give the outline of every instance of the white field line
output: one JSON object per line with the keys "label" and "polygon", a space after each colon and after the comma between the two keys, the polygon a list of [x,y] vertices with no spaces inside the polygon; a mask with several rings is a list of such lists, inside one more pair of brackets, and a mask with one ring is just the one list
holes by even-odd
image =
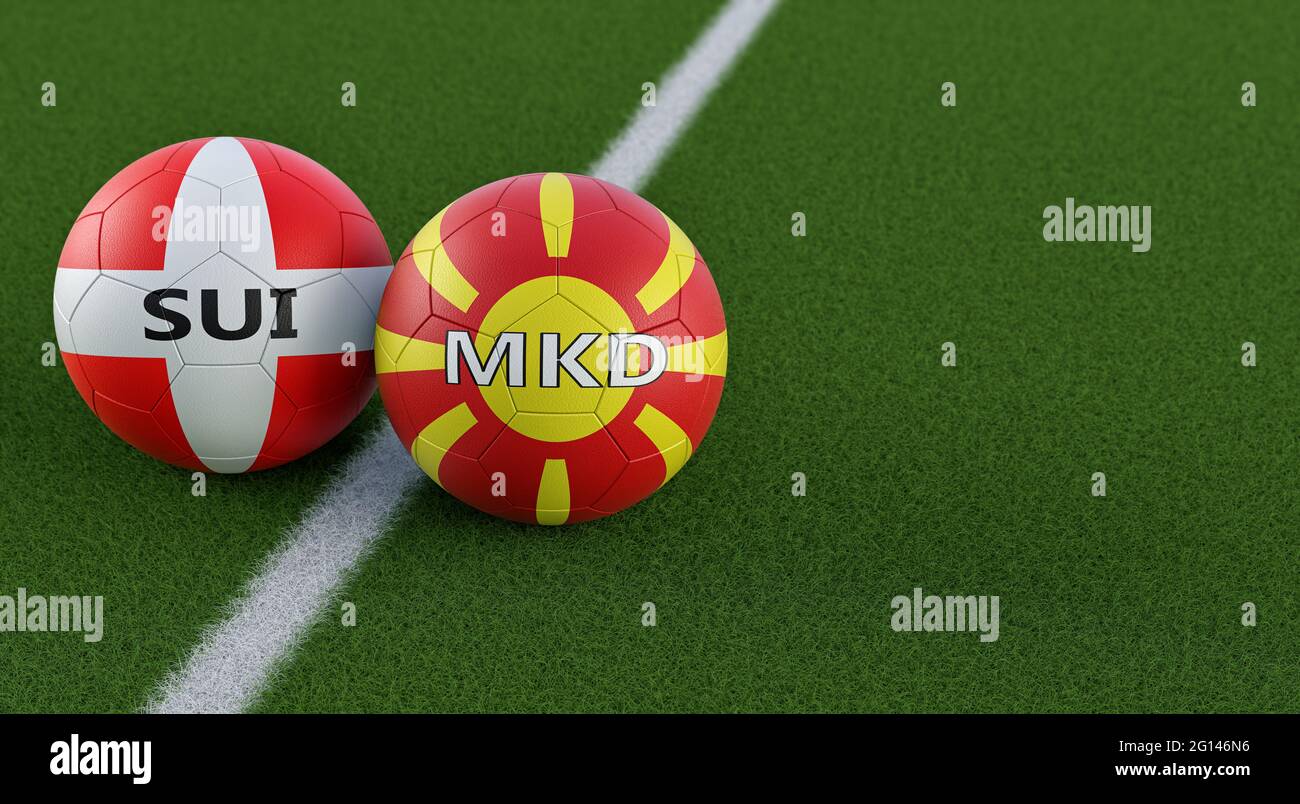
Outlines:
{"label": "white field line", "polygon": [[668,70],[656,85],[656,107],[642,106],[631,122],[609,146],[600,160],[590,169],[591,175],[635,191],[646,182],[686,128],[777,4],[777,0],[731,0],[690,48],[684,58]]}
{"label": "white field line", "polygon": [[[250,705],[262,690],[279,662],[293,650],[312,623],[326,608],[357,563],[391,523],[403,498],[425,477],[386,424],[331,483],[301,521],[268,557],[242,594],[230,604],[226,619],[206,630],[185,663],[161,682],[147,705],[147,711],[161,713],[237,713]],[[679,62],[657,83],[656,106],[640,108],[631,122],[590,170],[591,174],[635,191],[645,183],[777,4],[778,0],[730,0]]]}

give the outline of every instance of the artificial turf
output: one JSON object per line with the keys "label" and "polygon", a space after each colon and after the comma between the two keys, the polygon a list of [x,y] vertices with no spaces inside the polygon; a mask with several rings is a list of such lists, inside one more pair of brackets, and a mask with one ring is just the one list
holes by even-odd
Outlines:
{"label": "artificial turf", "polygon": [[[642,82],[656,77],[678,56],[715,9],[692,1],[583,8],[554,2],[339,6],[330,12],[309,4],[117,4],[110,6],[7,5],[0,25],[5,191],[0,197],[0,226],[9,245],[0,346],[11,357],[0,385],[3,531],[0,541],[0,594],[103,595],[104,637],[93,645],[70,633],[0,633],[0,711],[132,711],[142,706],[165,673],[189,653],[203,627],[220,619],[224,607],[369,430],[386,425],[378,398],[355,424],[327,447],[286,469],[240,477],[208,476],[206,498],[191,497],[190,473],[146,458],[103,428],[78,396],[62,366],[42,367],[42,343],[54,340],[50,297],[60,248],[77,213],[101,184],[138,155],[198,135],[235,134],[266,139],[308,154],[336,172],[367,203],[396,253],[441,206],[491,178],[536,170],[581,168],[620,129],[640,100]],[[342,82],[357,84],[357,107],[340,105]],[[57,106],[41,107],[41,85],[56,84]]]}
{"label": "artificial turf", "polygon": [[[611,519],[550,534],[502,524],[470,512],[433,488],[418,497],[343,596],[359,607],[356,629],[325,618],[259,706],[259,710],[680,711],[1294,711],[1297,426],[1293,251],[1297,169],[1289,148],[1300,92],[1285,34],[1297,17],[1286,7],[1132,5],[787,4],[779,11],[643,194],[675,216],[709,260],[727,308],[731,347],[728,384],[712,433],[684,471],[652,499]],[[1048,244],[1041,237],[1043,208],[1073,195],[1089,203],[1153,204],[1153,250],[1138,255],[1123,244]],[[988,645],[972,635],[892,632],[889,600],[918,586],[935,593],[1000,595],[1002,636]],[[1240,84],[1251,79],[1271,99],[1250,110],[1240,106]],[[1248,370],[1238,360],[1247,339],[1269,357]],[[939,106],[941,82],[958,83],[957,108]],[[642,601],[657,603],[658,627],[640,626]],[[1093,472],[1108,474],[1107,497],[1090,496]],[[1259,626],[1243,627],[1241,604],[1258,604]],[[791,496],[791,473],[807,474],[808,496]],[[943,342],[957,344],[958,366],[940,366]],[[793,212],[807,213],[807,237],[791,236]]]}
{"label": "artificial turf", "polygon": [[[730,348],[727,388],[711,432],[687,466],[652,498],[609,519],[552,531],[494,521],[425,483],[340,595],[358,609],[355,628],[327,611],[254,708],[258,711],[1296,711],[1297,404],[1300,353],[1293,258],[1300,173],[1289,149],[1300,97],[1289,34],[1300,17],[1286,4],[990,4],[785,2],[642,193],[680,223],[709,262],[727,310]],[[136,455],[93,422],[61,370],[39,368],[54,261],[68,223],[97,183],[138,152],[216,129],[281,141],[331,165],[368,203],[396,249],[442,204],[486,180],[534,169],[583,170],[618,131],[649,81],[681,54],[713,9],[685,2],[676,6],[530,5],[364,17],[375,45],[347,52],[366,36],[292,18],[260,28],[239,59],[197,36],[148,60],[188,67],[150,71],[103,35],[108,18],[22,31],[7,55],[19,77],[4,86],[11,183],[2,214],[24,270],[11,270],[4,335],[19,381],[4,384],[7,516],[0,584],[106,594],[107,636],[93,649],[66,635],[0,635],[0,709],[133,709],[370,427],[386,426],[375,407],[334,445],[283,471],[211,482],[206,501],[188,497],[188,476]],[[1153,248],[1043,242],[1041,211],[1070,195],[1084,203],[1153,205]],[[889,600],[918,586],[932,593],[1000,596],[1000,640],[982,644],[974,634],[894,633]],[[53,111],[35,102],[45,75],[71,74]],[[362,104],[341,111],[334,92],[341,80],[357,80]],[[957,108],[939,106],[941,82],[957,82]],[[1243,80],[1259,86],[1259,107],[1240,106]],[[221,67],[202,73],[190,54],[207,50]],[[1240,345],[1258,344],[1259,365],[1242,367]],[[807,237],[790,236],[793,212],[807,213]],[[791,473],[807,474],[807,497],[791,496]],[[1095,471],[1107,473],[1107,497],[1089,495]],[[940,345],[956,343],[958,366],[942,367]],[[1259,606],[1258,626],[1240,624],[1245,601]],[[657,604],[658,626],[641,626],[644,601]]]}

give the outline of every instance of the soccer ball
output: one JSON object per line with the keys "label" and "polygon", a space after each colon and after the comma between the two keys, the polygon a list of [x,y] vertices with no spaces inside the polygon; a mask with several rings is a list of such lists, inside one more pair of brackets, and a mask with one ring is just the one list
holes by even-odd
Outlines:
{"label": "soccer ball", "polygon": [[97,192],[74,222],[59,259],[54,289],[54,318],[59,348],[76,389],[103,423],[125,441],[154,457],[186,468],[232,473],[267,469],[301,457],[326,443],[354,419],[374,391],[373,338],[377,304],[392,267],[384,237],[364,205],[342,181],[314,161],[282,146],[245,138],[218,137],[186,141],[152,152],[123,169]]}
{"label": "soccer ball", "polygon": [[665,484],[697,449],[718,406],[726,370],[727,336],[720,298],[710,272],[688,237],[657,208],[633,193],[595,178],[548,172],[504,179],[469,193],[442,210],[415,236],[397,263],[380,305],[375,354],[381,396],[397,435],[424,471],[448,492],[483,511],[518,521],[551,525],[595,519],[631,506]]}

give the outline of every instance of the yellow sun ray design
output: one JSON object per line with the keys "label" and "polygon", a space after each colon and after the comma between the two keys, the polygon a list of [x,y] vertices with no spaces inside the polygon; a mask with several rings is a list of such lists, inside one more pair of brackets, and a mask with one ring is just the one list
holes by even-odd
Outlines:
{"label": "yellow sun ray design", "polygon": [[661,486],[679,471],[693,453],[690,439],[681,427],[668,416],[650,404],[646,404],[634,421],[635,426],[647,436],[662,456],[665,463],[665,476],[661,482]]}
{"label": "yellow sun ray design", "polygon": [[571,238],[574,207],[574,194],[570,180],[566,175],[559,173],[546,173],[542,180],[539,192],[539,207],[543,225],[543,230],[548,257],[567,257]]}
{"label": "yellow sun ray design", "polygon": [[637,292],[636,296],[647,315],[652,314],[679,292],[692,274],[695,262],[695,248],[685,233],[667,216],[662,215],[669,229],[670,239],[667,251],[660,265],[645,285]]}
{"label": "yellow sun ray design", "polygon": [[567,465],[564,459],[547,459],[542,470],[536,504],[537,523],[544,525],[561,525],[568,519],[570,508],[570,492]]}
{"label": "yellow sun ray design", "polygon": [[425,370],[445,370],[445,345],[400,335],[377,325],[375,339],[375,366],[377,374]]}
{"label": "yellow sun ray design", "polygon": [[412,242],[412,257],[419,271],[434,291],[464,313],[468,310],[478,295],[478,291],[455,266],[449,258],[441,241],[440,230],[442,219],[448,208],[444,208],[418,232]]}
{"label": "yellow sun ray design", "polygon": [[444,485],[438,474],[442,460],[456,442],[478,422],[476,418],[466,403],[462,403],[444,413],[424,428],[413,442],[411,449],[412,456],[418,465],[441,486]]}
{"label": "yellow sun ray design", "polygon": [[694,375],[708,375],[725,377],[727,365],[727,332],[724,330],[718,334],[707,338],[696,338],[686,342],[669,346],[666,371]]}

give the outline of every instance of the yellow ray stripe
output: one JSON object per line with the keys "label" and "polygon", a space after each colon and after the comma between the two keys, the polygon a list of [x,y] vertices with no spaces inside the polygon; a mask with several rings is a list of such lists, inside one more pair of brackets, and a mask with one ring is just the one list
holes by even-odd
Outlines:
{"label": "yellow ray stripe", "polygon": [[652,314],[672,298],[686,282],[692,273],[695,260],[695,248],[683,231],[670,219],[664,215],[670,234],[670,240],[667,252],[661,264],[646,284],[636,295],[647,314]]}
{"label": "yellow ray stripe", "polygon": [[547,459],[542,470],[536,505],[536,513],[539,524],[548,525],[561,525],[568,519],[570,508],[570,494],[566,461],[562,459]]}
{"label": "yellow ray stripe", "polygon": [[437,293],[463,312],[467,311],[477,297],[478,292],[453,264],[442,246],[440,235],[441,220],[447,209],[443,209],[418,232],[412,243],[413,259],[419,271]]}
{"label": "yellow ray stripe", "polygon": [[445,345],[404,336],[377,325],[375,339],[375,366],[377,374],[424,370],[445,370]]}
{"label": "yellow ray stripe", "polygon": [[418,465],[441,486],[443,485],[438,473],[443,457],[464,434],[478,422],[466,403],[462,403],[440,416],[424,428],[412,444],[412,455]]}
{"label": "yellow ray stripe", "polygon": [[700,374],[704,375],[725,376],[727,364],[727,332],[724,330],[716,335],[669,346],[666,371],[695,375]]}
{"label": "yellow ray stripe", "polygon": [[679,425],[662,412],[647,403],[633,422],[651,441],[663,457],[665,464],[665,476],[661,484],[665,483],[680,470],[692,454],[692,446],[689,438]]}
{"label": "yellow ray stripe", "polygon": [[573,189],[568,177],[560,173],[546,173],[542,180],[539,193],[539,204],[548,256],[553,257],[567,257],[571,237],[574,205]]}

